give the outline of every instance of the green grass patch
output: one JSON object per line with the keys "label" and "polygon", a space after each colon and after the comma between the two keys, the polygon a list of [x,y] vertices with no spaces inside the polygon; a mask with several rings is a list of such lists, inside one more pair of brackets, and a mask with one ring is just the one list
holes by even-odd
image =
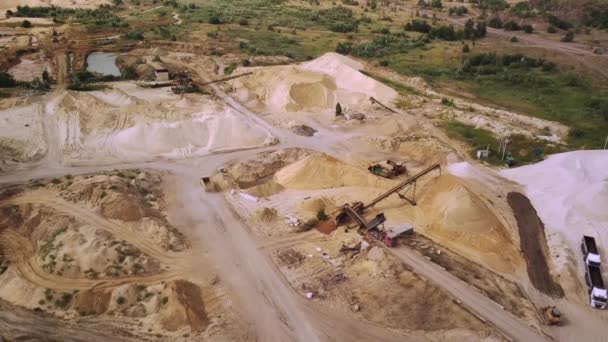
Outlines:
{"label": "green grass patch", "polygon": [[[475,157],[478,150],[485,150],[487,147],[490,151],[490,156],[484,160],[493,165],[503,165],[504,163],[499,152],[500,139],[493,135],[492,132],[456,121],[450,121],[442,124],[441,127],[447,134],[451,138],[463,141],[470,146],[470,156]],[[562,146],[553,144],[546,141],[518,134],[507,137],[508,141],[505,156],[510,155],[515,159],[516,165],[523,165],[537,162],[547,155],[555,153],[564,152],[566,149]],[[542,152],[538,157],[536,151],[539,147]]]}

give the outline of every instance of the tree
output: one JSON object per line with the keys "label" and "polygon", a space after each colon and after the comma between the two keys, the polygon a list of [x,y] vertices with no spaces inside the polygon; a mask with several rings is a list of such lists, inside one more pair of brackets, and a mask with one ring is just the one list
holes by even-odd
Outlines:
{"label": "tree", "polygon": [[343,115],[342,108],[339,102],[336,105],[335,111],[335,115],[337,116],[341,116]]}
{"label": "tree", "polygon": [[438,8],[439,9],[443,8],[443,6],[441,0],[431,0],[430,7],[434,8]]}
{"label": "tree", "polygon": [[466,53],[470,52],[470,48],[468,44],[464,44],[462,50],[463,53]]}
{"label": "tree", "polygon": [[488,26],[492,27],[493,28],[499,29],[503,28],[503,23],[500,17],[496,16],[496,17],[491,18],[488,24]]}
{"label": "tree", "polygon": [[21,23],[21,27],[26,28],[31,28],[32,26],[31,22],[27,20],[25,20]]}
{"label": "tree", "polygon": [[47,83],[48,84],[52,83],[51,82],[50,76],[47,70],[44,70],[42,74],[42,78],[43,82]]}

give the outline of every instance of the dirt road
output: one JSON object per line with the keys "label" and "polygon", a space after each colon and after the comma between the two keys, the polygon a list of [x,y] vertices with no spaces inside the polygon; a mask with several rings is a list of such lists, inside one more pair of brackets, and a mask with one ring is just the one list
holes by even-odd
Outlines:
{"label": "dirt road", "polygon": [[467,308],[499,329],[508,336],[517,341],[533,342],[534,341],[546,341],[550,340],[538,332],[510,313],[506,311],[495,302],[484,296],[479,292],[475,290],[471,286],[452,275],[439,266],[426,259],[421,255],[405,247],[387,248],[387,250],[412,268],[414,272],[434,283],[443,289],[453,297],[461,302]]}

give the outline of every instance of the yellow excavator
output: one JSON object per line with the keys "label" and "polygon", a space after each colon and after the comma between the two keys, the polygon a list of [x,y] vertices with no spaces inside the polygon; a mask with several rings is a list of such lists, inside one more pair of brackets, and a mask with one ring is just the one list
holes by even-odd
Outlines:
{"label": "yellow excavator", "polygon": [[547,325],[561,325],[562,317],[562,315],[560,311],[554,306],[548,306],[541,308],[543,316],[546,321]]}

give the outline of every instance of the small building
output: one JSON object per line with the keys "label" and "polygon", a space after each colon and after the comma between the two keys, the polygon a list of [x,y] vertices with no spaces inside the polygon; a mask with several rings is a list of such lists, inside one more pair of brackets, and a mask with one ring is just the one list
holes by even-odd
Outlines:
{"label": "small building", "polygon": [[489,149],[484,149],[486,150],[477,150],[477,155],[476,153],[477,159],[481,159],[488,158],[490,153]]}
{"label": "small building", "polygon": [[169,73],[168,69],[164,68],[155,68],[155,75],[156,81],[169,81]]}

